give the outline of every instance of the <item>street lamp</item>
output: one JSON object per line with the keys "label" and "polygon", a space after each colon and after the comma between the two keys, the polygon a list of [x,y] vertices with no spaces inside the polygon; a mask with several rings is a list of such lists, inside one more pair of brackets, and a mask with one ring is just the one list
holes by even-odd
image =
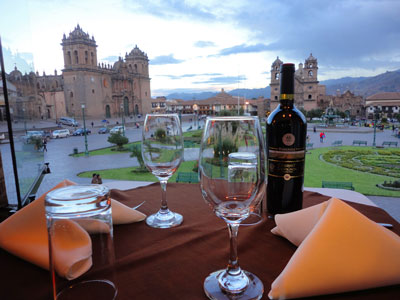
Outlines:
{"label": "street lamp", "polygon": [[374,110],[374,131],[373,142],[372,146],[375,147],[376,145],[376,124],[379,117],[380,111],[378,108],[375,112]]}
{"label": "street lamp", "polygon": [[85,156],[88,156],[89,155],[88,148],[87,134],[85,120],[85,104],[81,104],[83,120],[84,131],[85,143]]}
{"label": "street lamp", "polygon": [[24,125],[25,134],[27,134],[27,126],[26,121],[25,108],[22,108],[23,113]]}
{"label": "street lamp", "polygon": [[248,107],[249,105],[249,101],[247,101],[245,102],[246,106],[246,113],[250,112],[249,111]]}
{"label": "street lamp", "polygon": [[[194,118],[194,126],[197,126],[198,125],[198,105],[196,104],[193,105],[194,115],[195,113]],[[196,124],[197,121],[197,125]]]}
{"label": "street lamp", "polygon": [[123,135],[125,138],[125,125],[124,110],[124,106],[121,102],[120,109],[121,107],[122,121],[122,125]]}

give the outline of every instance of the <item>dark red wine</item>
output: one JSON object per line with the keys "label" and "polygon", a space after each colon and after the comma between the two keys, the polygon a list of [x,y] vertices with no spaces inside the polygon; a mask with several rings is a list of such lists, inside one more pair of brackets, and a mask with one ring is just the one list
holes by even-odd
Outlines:
{"label": "dark red wine", "polygon": [[266,141],[268,161],[267,171],[268,175],[267,190],[267,209],[270,214],[285,213],[294,211],[302,208],[305,158],[305,151],[307,126],[305,117],[294,105],[294,79],[295,65],[286,63],[281,66],[280,77],[280,103],[276,109],[269,115],[267,122],[267,133]]}

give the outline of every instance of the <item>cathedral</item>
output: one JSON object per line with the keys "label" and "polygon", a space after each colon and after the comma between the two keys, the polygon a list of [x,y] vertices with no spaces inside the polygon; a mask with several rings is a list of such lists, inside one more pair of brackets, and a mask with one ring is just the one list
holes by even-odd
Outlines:
{"label": "cathedral", "polygon": [[[342,95],[339,90],[335,95],[326,95],[326,86],[319,84],[318,77],[318,61],[311,53],[304,63],[300,63],[295,73],[295,105],[299,108],[308,111],[314,109],[320,109],[324,111],[330,107],[345,113],[349,117],[363,117],[365,114],[365,102],[362,96],[357,96],[347,90]],[[270,107],[271,111],[275,109],[279,103],[280,66],[284,63],[278,58],[272,63],[271,70],[271,80],[270,84],[271,92]]]}
{"label": "cathedral", "polygon": [[64,61],[64,68],[61,75],[56,71],[51,75],[32,73],[23,75],[17,68],[6,77],[16,88],[18,92],[10,100],[14,118],[49,119],[57,120],[61,117],[66,116],[80,119],[84,108],[86,117],[101,119],[115,117],[145,114],[151,111],[151,95],[149,71],[149,61],[147,55],[136,46],[130,53],[126,53],[125,58],[120,57],[113,65],[98,62],[96,41],[78,25],[67,37],[64,33],[61,43]]}

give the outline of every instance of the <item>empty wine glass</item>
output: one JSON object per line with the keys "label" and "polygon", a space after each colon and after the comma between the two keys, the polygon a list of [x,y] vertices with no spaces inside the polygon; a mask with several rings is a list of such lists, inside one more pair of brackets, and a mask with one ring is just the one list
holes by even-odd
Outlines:
{"label": "empty wine glass", "polygon": [[204,289],[207,296],[211,299],[260,299],[263,294],[263,284],[257,276],[240,268],[237,255],[237,234],[240,223],[248,217],[253,209],[261,202],[265,194],[266,185],[265,178],[265,149],[261,127],[257,118],[249,117],[214,117],[207,119],[201,143],[199,162],[199,173],[202,196],[214,211],[216,215],[226,221],[229,230],[230,240],[230,254],[227,268],[211,273],[204,282]]}
{"label": "empty wine glass", "polygon": [[152,174],[156,176],[160,183],[162,191],[161,207],[158,212],[146,218],[146,222],[149,226],[157,228],[168,228],[177,226],[181,224],[183,220],[182,215],[169,210],[167,205],[166,194],[167,181],[175,172],[178,168],[182,160],[184,151],[183,144],[182,132],[179,118],[177,114],[147,114],[145,120],[142,132],[142,156],[146,166]]}

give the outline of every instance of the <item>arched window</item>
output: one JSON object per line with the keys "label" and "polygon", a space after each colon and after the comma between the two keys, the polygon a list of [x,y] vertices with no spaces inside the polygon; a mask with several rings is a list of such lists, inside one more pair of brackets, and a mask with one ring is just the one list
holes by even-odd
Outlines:
{"label": "arched window", "polygon": [[73,98],[73,93],[74,92],[70,91],[70,98]]}
{"label": "arched window", "polygon": [[310,93],[308,96],[309,101],[310,100],[312,99],[312,95]]}
{"label": "arched window", "polygon": [[275,80],[278,80],[279,78],[279,73],[275,73]]}
{"label": "arched window", "polygon": [[275,100],[278,100],[278,96],[275,96]]}
{"label": "arched window", "polygon": [[313,72],[311,71],[309,71],[308,75],[310,76],[308,77],[313,77]]}
{"label": "arched window", "polygon": [[85,64],[88,64],[88,51],[85,51]]}
{"label": "arched window", "polygon": [[92,51],[91,54],[91,64],[94,65],[94,55]]}
{"label": "arched window", "polygon": [[38,81],[37,85],[37,89],[40,89],[40,83]]}
{"label": "arched window", "polygon": [[313,64],[311,62],[309,65],[309,68],[312,68],[313,66]]}
{"label": "arched window", "polygon": [[78,51],[76,49],[74,52],[74,63],[77,64],[79,63],[78,55]]}
{"label": "arched window", "polygon": [[136,72],[138,71],[137,66],[137,64],[134,64],[135,73]]}
{"label": "arched window", "polygon": [[68,64],[72,64],[71,53],[69,50],[67,53],[67,62]]}

